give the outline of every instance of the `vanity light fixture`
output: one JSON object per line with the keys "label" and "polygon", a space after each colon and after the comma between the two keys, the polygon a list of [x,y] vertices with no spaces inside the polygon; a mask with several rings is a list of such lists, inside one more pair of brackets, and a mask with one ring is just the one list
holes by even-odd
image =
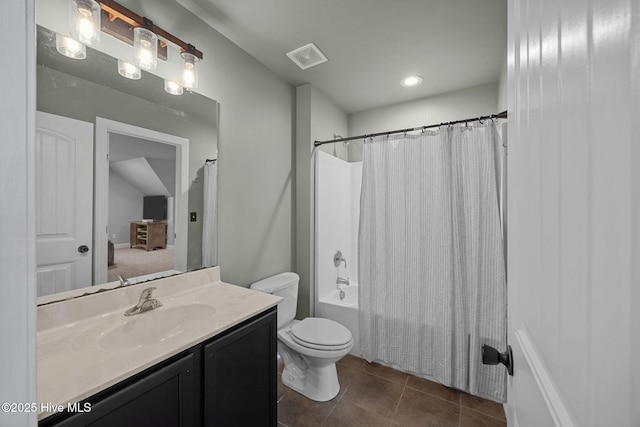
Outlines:
{"label": "vanity light fixture", "polygon": [[405,78],[401,81],[401,85],[405,87],[411,87],[419,85],[423,80],[421,76],[414,75]]}
{"label": "vanity light fixture", "polygon": [[[85,45],[96,45],[100,38],[100,32],[104,32],[124,42],[134,46],[133,64],[119,61],[118,72],[127,78],[140,79],[140,69],[153,70],[157,68],[157,59],[167,60],[169,53],[168,45],[172,44],[178,47],[183,60],[182,72],[175,70],[175,76],[180,75],[180,84],[173,83],[177,87],[172,87],[170,93],[182,92],[183,87],[190,89],[196,89],[198,84],[197,62],[203,59],[203,54],[192,45],[167,32],[145,17],[139,15],[127,8],[112,0],[69,0],[70,32],[71,38],[60,35],[56,36],[56,47],[60,53],[71,58],[81,59],[86,57]],[[130,67],[138,67],[137,71]]]}
{"label": "vanity light fixture", "polygon": [[[202,60],[203,54],[192,45],[182,40],[170,33],[164,30],[149,19],[140,15],[112,0],[97,0],[102,10],[101,30],[131,45],[138,46],[137,37],[142,44],[151,44],[154,37],[157,48],[155,49],[157,57],[161,59],[166,59],[168,54],[167,49],[167,44],[170,43],[178,47],[181,53],[186,52],[193,54],[198,60]],[[149,58],[144,54],[143,62],[150,63]],[[154,49],[150,45],[149,49]]]}
{"label": "vanity light fixture", "polygon": [[196,49],[192,45],[188,45],[188,50],[181,53],[181,55],[184,61],[184,66],[181,79],[181,83],[184,88],[191,90],[197,88],[198,84],[198,76],[197,63],[200,59],[192,52]]}
{"label": "vanity light fixture", "polygon": [[85,45],[94,46],[100,43],[101,15],[101,9],[99,4],[94,0],[70,0],[69,6],[70,34],[73,39]]}
{"label": "vanity light fixture", "polygon": [[178,84],[174,82],[169,80],[165,80],[164,87],[165,91],[170,94],[173,95],[182,95],[183,93],[183,87]]}
{"label": "vanity light fixture", "polygon": [[80,43],[73,39],[60,34],[56,33],[56,50],[61,54],[67,57],[74,59],[82,59],[86,58],[86,48],[84,44]]}
{"label": "vanity light fixture", "polygon": [[141,72],[140,68],[139,68],[134,65],[124,61],[118,59],[118,73],[122,76],[133,80],[137,80],[141,78]]}

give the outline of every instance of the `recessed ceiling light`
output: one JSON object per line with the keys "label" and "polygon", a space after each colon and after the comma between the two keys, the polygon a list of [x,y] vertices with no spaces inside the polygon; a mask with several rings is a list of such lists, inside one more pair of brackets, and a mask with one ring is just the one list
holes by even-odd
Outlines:
{"label": "recessed ceiling light", "polygon": [[410,87],[419,85],[423,80],[421,76],[413,75],[415,76],[410,76],[405,78],[401,81],[401,85],[405,87]]}

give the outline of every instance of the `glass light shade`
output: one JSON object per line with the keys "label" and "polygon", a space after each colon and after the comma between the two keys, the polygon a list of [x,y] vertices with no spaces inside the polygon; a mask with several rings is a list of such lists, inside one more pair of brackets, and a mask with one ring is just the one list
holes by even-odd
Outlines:
{"label": "glass light shade", "polygon": [[118,73],[122,76],[133,80],[137,80],[141,78],[141,72],[140,68],[139,68],[134,65],[124,61],[118,59]]}
{"label": "glass light shade", "polygon": [[172,95],[182,95],[183,93],[183,87],[173,81],[165,80],[165,82],[164,87],[166,92]]}
{"label": "glass light shade", "polygon": [[82,59],[86,58],[86,47],[81,43],[68,37],[64,36],[60,34],[56,33],[56,48],[58,52],[67,57],[74,59]]}
{"label": "glass light shade", "polygon": [[184,66],[180,82],[183,87],[189,89],[193,89],[197,88],[198,84],[198,76],[197,63],[199,60],[199,58],[192,54],[184,51],[181,55],[184,60]]}
{"label": "glass light shade", "polygon": [[134,30],[134,39],[135,61],[137,66],[143,69],[150,70],[156,69],[157,65],[157,55],[158,39],[156,34],[149,30],[143,27],[136,27]]}
{"label": "glass light shade", "polygon": [[99,44],[101,27],[100,20],[101,13],[99,4],[94,0],[72,0],[69,7],[70,33],[72,38],[86,45],[93,46]]}

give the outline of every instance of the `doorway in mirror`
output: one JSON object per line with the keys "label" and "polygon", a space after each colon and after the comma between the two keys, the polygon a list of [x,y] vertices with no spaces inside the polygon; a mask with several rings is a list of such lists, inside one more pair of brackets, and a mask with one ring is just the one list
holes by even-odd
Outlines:
{"label": "doorway in mirror", "polygon": [[[173,135],[98,117],[96,121],[95,219],[94,238],[97,248],[107,251],[111,240],[115,248],[114,265],[108,266],[108,253],[100,254],[97,249],[94,261],[94,283],[112,282],[120,273],[132,283],[187,271],[187,236],[186,223],[174,219],[186,217],[187,211],[189,140]],[[162,218],[145,218],[145,201],[151,197],[166,201]]]}

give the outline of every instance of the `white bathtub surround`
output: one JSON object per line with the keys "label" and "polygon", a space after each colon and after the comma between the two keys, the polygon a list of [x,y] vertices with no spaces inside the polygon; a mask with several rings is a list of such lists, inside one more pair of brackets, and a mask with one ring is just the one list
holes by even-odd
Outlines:
{"label": "white bathtub surround", "polygon": [[498,203],[495,144],[498,143],[494,124],[474,122],[415,135],[382,137],[365,143],[359,243],[360,277],[360,351],[367,360],[379,360],[471,393],[501,401],[506,399],[506,371],[503,366],[487,366],[481,364],[481,345],[487,344],[503,351],[506,347],[506,291],[504,262]]}
{"label": "white bathtub surround", "polygon": [[[64,405],[80,401],[234,326],[277,304],[280,298],[221,282],[219,267],[215,267],[99,293],[93,295],[38,307],[37,360],[37,396],[39,402]],[[162,313],[182,319],[178,326],[168,332],[166,339],[135,344],[136,340],[124,341],[112,340],[115,330],[133,330],[142,323],[148,324],[151,334],[157,332],[152,318],[162,321]],[[126,318],[124,312],[138,302],[141,291],[150,286],[157,287],[152,296],[162,302],[162,308]],[[41,419],[51,414],[42,412],[37,416]]]}
{"label": "white bathtub surround", "polygon": [[[357,251],[357,241],[362,162],[349,163],[319,150],[316,154],[316,187],[315,191],[316,203],[315,261],[316,277],[315,307],[317,316],[333,320],[347,327],[354,337],[354,346],[349,353],[359,355],[357,299],[358,282],[357,269],[358,262]],[[346,263],[336,267],[333,260],[337,250],[341,251]],[[338,276],[349,279],[350,285],[339,284],[335,283]],[[339,298],[340,288],[349,296],[350,304]]]}

